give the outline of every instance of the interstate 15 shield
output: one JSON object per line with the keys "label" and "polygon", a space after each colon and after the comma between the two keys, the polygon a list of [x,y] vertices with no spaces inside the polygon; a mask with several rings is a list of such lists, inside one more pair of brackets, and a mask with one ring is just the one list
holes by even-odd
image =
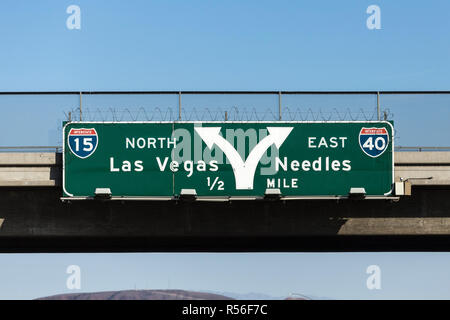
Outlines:
{"label": "interstate 15 shield", "polygon": [[360,131],[359,136],[359,143],[362,150],[365,154],[373,158],[379,157],[387,149],[389,142],[389,135],[386,128],[382,127],[378,128],[374,127],[368,128],[363,127]]}
{"label": "interstate 15 shield", "polygon": [[69,131],[67,142],[68,140],[68,145],[72,153],[76,156],[82,159],[87,158],[94,153],[97,147],[98,143],[98,136],[95,128],[73,128]]}

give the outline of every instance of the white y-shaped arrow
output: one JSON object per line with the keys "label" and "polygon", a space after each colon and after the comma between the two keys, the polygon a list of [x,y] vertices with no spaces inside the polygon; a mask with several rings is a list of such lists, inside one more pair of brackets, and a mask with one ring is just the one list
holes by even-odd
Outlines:
{"label": "white y-shaped arrow", "polygon": [[195,130],[210,150],[215,144],[222,150],[228,159],[233,169],[236,183],[236,190],[249,190],[253,189],[253,185],[254,175],[258,164],[261,158],[269,147],[273,144],[279,149],[294,127],[267,127],[269,134],[256,145],[250,153],[245,162],[233,146],[219,134],[222,127],[196,127]]}

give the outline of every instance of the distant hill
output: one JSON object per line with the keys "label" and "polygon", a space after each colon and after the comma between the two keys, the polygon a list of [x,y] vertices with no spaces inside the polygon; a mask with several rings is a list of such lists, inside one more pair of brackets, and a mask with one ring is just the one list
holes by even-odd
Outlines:
{"label": "distant hill", "polygon": [[95,292],[91,293],[78,293],[62,294],[46,297],[36,299],[38,300],[235,300],[232,298],[217,294],[180,290],[126,290],[122,291]]}
{"label": "distant hill", "polygon": [[307,295],[296,293],[292,293],[288,296],[272,296],[267,294],[261,293],[249,292],[251,293],[242,293],[214,291],[203,291],[206,292],[221,295],[227,296],[232,298],[236,300],[333,300],[325,297],[320,297],[311,295]]}
{"label": "distant hill", "polygon": [[261,293],[249,292],[251,293],[244,293],[226,292],[205,290],[204,292],[206,292],[225,296],[230,297],[236,300],[283,300],[287,297],[283,296],[272,296],[267,294]]}

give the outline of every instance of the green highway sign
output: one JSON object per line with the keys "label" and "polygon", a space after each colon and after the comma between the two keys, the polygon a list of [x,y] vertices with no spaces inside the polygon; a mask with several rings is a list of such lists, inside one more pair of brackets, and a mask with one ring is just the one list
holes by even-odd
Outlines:
{"label": "green highway sign", "polygon": [[255,197],[264,196],[268,189],[279,189],[283,197],[322,196],[347,196],[351,188],[364,188],[366,196],[390,196],[393,189],[393,124],[386,121],[340,122],[178,122],[66,122],[63,128],[63,197],[93,197],[97,188],[109,188],[113,197],[123,197],[170,198],[179,196],[183,189],[194,189],[198,197]]}

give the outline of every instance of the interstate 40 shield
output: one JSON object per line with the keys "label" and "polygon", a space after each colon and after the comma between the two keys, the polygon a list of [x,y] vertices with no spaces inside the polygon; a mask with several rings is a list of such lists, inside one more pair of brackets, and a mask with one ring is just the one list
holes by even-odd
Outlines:
{"label": "interstate 40 shield", "polygon": [[361,148],[368,156],[376,158],[383,154],[386,151],[389,144],[389,135],[387,129],[384,127],[375,127],[367,128],[363,127],[360,132],[359,137],[359,141]]}
{"label": "interstate 40 shield", "polygon": [[367,196],[389,196],[393,189],[393,123],[385,121],[341,122],[176,122],[65,122],[63,130],[64,149],[63,154],[63,183],[64,197],[93,197],[96,188],[110,188],[113,197],[144,197],[150,199],[179,197],[185,189],[195,190],[198,197],[263,197],[269,189],[278,189],[283,197],[347,196],[351,188],[364,188]]}

